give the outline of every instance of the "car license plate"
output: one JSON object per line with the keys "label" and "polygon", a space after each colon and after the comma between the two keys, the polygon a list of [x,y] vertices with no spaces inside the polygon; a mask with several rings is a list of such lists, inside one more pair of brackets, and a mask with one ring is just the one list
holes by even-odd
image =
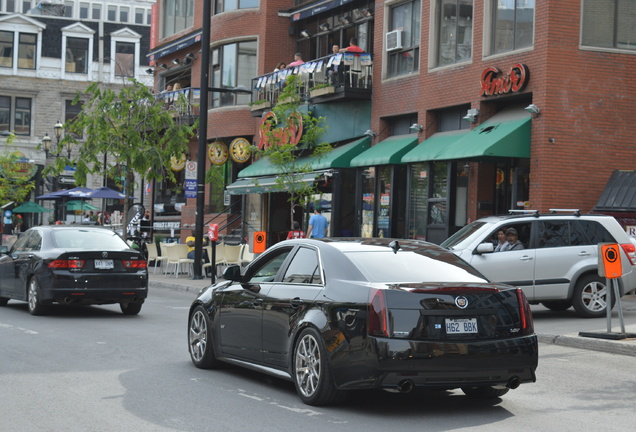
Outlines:
{"label": "car license plate", "polygon": [[99,260],[95,260],[95,269],[105,270],[114,269],[113,260],[107,259],[105,260],[101,259]]}
{"label": "car license plate", "polygon": [[476,318],[453,318],[449,319],[445,319],[446,333],[449,334],[457,334],[478,333],[477,320]]}

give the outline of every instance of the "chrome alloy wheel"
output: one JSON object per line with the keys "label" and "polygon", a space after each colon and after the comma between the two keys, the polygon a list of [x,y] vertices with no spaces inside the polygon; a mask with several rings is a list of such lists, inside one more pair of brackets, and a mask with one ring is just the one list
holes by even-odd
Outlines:
{"label": "chrome alloy wheel", "polygon": [[319,346],[317,341],[312,334],[305,334],[297,345],[295,359],[295,378],[299,389],[302,394],[307,397],[311,397],[317,390],[320,382],[321,374],[321,355]]}
{"label": "chrome alloy wheel", "polygon": [[38,299],[39,294],[37,281],[33,278],[29,281],[28,292],[28,308],[32,312],[38,309],[39,303],[39,297]]}
{"label": "chrome alloy wheel", "polygon": [[583,303],[588,310],[595,312],[603,311],[607,306],[607,288],[605,284],[597,281],[591,281],[582,289],[581,298]]}
{"label": "chrome alloy wheel", "polygon": [[194,360],[198,362],[204,361],[207,344],[207,322],[203,311],[197,309],[194,313],[190,321],[189,338],[189,342],[190,352]]}

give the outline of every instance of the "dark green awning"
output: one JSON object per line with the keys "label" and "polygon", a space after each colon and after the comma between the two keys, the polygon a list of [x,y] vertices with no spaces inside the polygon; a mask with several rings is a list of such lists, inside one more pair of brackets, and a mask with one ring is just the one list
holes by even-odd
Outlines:
{"label": "dark green awning", "polygon": [[[266,176],[254,178],[245,178],[239,179],[226,187],[227,190],[230,195],[236,195],[256,193],[283,192],[276,183],[277,176]],[[314,172],[299,174],[298,182],[313,183],[320,173]]]}
{"label": "dark green awning", "polygon": [[409,134],[390,137],[378,143],[351,160],[351,167],[361,167],[392,164],[400,164],[403,156],[409,151],[417,145],[417,134]]}
{"label": "dark green awning", "polygon": [[452,144],[456,141],[461,139],[468,133],[464,129],[463,131],[459,131],[436,133],[415,147],[403,156],[401,162],[404,163],[411,163],[435,160]]}
{"label": "dark green awning", "polygon": [[[308,157],[298,159],[297,163],[302,166],[309,163],[309,169],[314,170],[320,170],[334,168],[349,168],[351,159],[370,147],[370,137],[365,137],[337,147],[320,158]],[[280,173],[280,167],[274,166],[268,158],[262,158],[242,170],[238,175],[239,178],[266,176],[272,176]]]}

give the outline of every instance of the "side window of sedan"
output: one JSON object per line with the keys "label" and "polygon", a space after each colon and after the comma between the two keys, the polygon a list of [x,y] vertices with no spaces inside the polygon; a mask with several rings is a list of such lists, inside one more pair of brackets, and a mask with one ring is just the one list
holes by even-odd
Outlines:
{"label": "side window of sedan", "polygon": [[12,252],[18,253],[19,252],[23,252],[27,251],[27,246],[29,238],[30,233],[24,233],[26,234],[22,234],[14,244],[12,248]]}
{"label": "side window of sedan", "polygon": [[27,243],[26,248],[30,251],[40,251],[41,247],[41,243],[42,239],[40,233],[36,231],[33,231],[27,240]]}
{"label": "side window of sedan", "polygon": [[321,284],[322,280],[320,272],[318,255],[316,250],[309,248],[301,247],[293,258],[283,277],[283,282],[301,284]]}
{"label": "side window of sedan", "polygon": [[273,282],[279,270],[291,251],[291,248],[282,251],[274,256],[254,271],[249,278],[249,282],[254,284],[262,282]]}

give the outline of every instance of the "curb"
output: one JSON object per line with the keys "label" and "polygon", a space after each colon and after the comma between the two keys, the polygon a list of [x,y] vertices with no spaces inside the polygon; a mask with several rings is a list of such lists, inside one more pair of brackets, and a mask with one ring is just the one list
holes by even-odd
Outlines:
{"label": "curb", "polygon": [[627,355],[636,357],[636,340],[632,339],[627,339],[616,341],[603,339],[589,338],[577,336],[537,334],[539,343],[551,344],[569,347],[599,351],[615,354]]}

